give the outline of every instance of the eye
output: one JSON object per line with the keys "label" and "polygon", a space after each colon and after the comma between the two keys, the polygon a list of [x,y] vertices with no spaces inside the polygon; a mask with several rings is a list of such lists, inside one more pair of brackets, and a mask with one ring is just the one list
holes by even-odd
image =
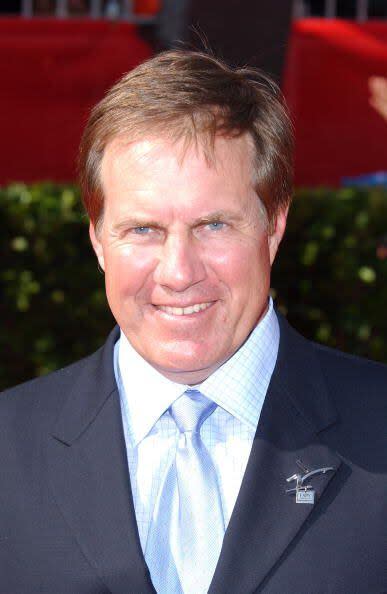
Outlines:
{"label": "eye", "polygon": [[220,221],[213,221],[208,223],[208,228],[213,231],[218,231],[224,228],[226,224]]}
{"label": "eye", "polygon": [[132,230],[135,234],[142,235],[148,234],[151,230],[151,228],[147,226],[137,226],[139,227],[134,227]]}

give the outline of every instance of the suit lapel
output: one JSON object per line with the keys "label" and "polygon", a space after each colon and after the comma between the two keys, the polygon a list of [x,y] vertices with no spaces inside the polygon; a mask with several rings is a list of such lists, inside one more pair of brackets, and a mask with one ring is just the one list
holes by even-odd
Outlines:
{"label": "suit lapel", "polygon": [[[327,427],[336,422],[336,413],[329,399],[312,345],[295,333],[281,318],[280,348],[276,366],[264,404],[242,485],[225,537],[221,554],[210,589],[208,594],[245,594],[255,591],[269,575],[296,537],[301,535],[308,524],[319,511],[319,506],[328,485],[340,465],[340,460],[319,438],[319,434]],[[319,475],[308,481],[316,491],[316,501],[314,505],[296,503],[295,497],[284,492],[290,486],[285,479],[299,471],[297,459],[310,469],[331,466],[334,470],[323,475]]]}
{"label": "suit lapel", "polygon": [[[325,428],[336,422],[336,413],[330,402],[314,352],[314,347],[300,337],[280,318],[281,331],[280,348],[276,366],[265,401],[240,492],[226,533],[222,550],[209,594],[246,594],[255,590],[262,584],[296,538],[319,511],[325,490],[340,465],[340,459],[319,439]],[[119,401],[113,368],[113,348],[119,334],[113,332],[104,348],[88,360],[82,371],[78,374],[48,442],[48,462],[52,489],[58,505],[86,558],[112,594],[124,594],[128,592],[155,593],[140,545],[128,472]],[[298,471],[297,460],[312,469],[324,466],[334,466],[334,471],[314,478],[311,482],[316,491],[317,501],[315,505],[297,504],[294,497],[286,494],[286,478]]]}
{"label": "suit lapel", "polygon": [[52,489],[58,505],[86,558],[112,594],[124,594],[128,592],[155,593],[142,552],[138,534],[128,471],[119,400],[113,369],[113,346],[119,335],[114,331],[103,349],[90,358],[75,381],[72,392],[67,399],[48,442],[48,462]]}

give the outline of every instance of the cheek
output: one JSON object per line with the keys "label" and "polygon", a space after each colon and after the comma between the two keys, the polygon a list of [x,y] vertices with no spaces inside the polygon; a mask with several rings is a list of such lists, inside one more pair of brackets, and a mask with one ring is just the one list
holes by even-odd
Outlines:
{"label": "cheek", "polygon": [[106,288],[108,295],[118,298],[127,297],[135,297],[150,285],[156,264],[156,258],[145,250],[141,250],[131,247],[123,247],[110,253],[105,258],[105,270]]}
{"label": "cheek", "polygon": [[226,245],[222,250],[218,250],[213,252],[210,259],[212,268],[219,280],[227,286],[230,291],[241,289],[245,293],[250,290],[256,292],[257,288],[266,284],[270,275],[270,257],[267,240],[252,244],[244,244],[234,245],[228,250]]}

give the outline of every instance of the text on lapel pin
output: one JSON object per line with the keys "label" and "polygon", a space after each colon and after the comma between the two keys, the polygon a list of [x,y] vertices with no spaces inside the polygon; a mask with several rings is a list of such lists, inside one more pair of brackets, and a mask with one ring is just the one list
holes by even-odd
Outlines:
{"label": "text on lapel pin", "polygon": [[286,493],[291,494],[295,494],[296,498],[296,503],[314,504],[315,500],[315,491],[312,485],[306,484],[306,481],[312,477],[331,471],[335,471],[333,467],[323,467],[311,470],[304,466],[300,459],[295,462],[305,474],[296,473],[286,479],[287,482],[296,481],[296,486],[290,489],[286,489]]}

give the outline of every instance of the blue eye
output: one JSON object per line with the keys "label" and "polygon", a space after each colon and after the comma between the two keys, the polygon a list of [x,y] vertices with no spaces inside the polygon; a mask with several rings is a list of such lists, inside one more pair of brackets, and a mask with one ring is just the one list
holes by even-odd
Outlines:
{"label": "blue eye", "polygon": [[135,227],[133,230],[135,234],[145,235],[146,234],[150,231],[150,227],[144,226],[138,226],[140,227]]}
{"label": "blue eye", "polygon": [[217,231],[223,228],[225,224],[222,222],[218,221],[215,221],[208,223],[208,225],[211,230]]}

